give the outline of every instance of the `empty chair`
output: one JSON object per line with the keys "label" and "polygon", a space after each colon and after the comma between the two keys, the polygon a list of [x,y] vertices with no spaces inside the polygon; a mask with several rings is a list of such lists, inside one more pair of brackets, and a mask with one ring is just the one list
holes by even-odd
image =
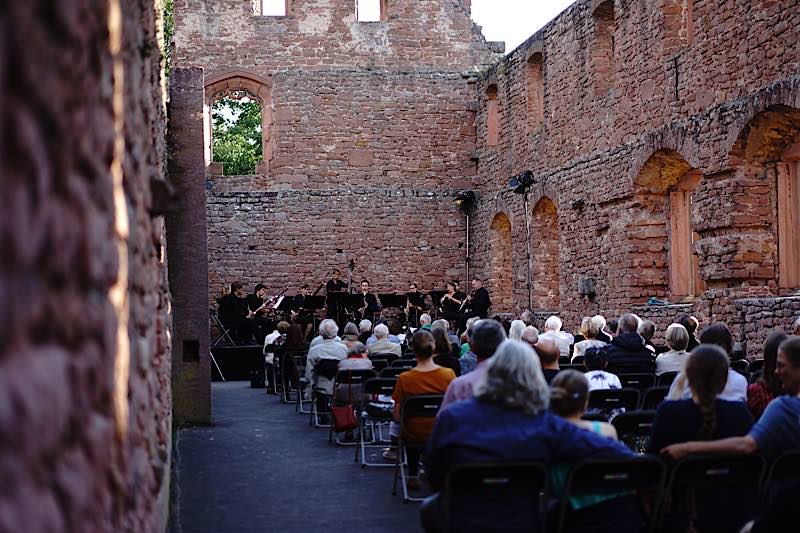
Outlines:
{"label": "empty chair", "polygon": [[655,416],[655,410],[636,410],[621,413],[614,417],[611,423],[617,431],[618,439],[634,451],[638,453],[644,453],[651,430]]}
{"label": "empty chair", "polygon": [[398,477],[401,482],[404,502],[411,501],[422,501],[424,498],[413,498],[409,496],[407,483],[408,475],[406,468],[408,450],[412,450],[416,453],[421,453],[425,447],[426,442],[413,442],[404,437],[405,427],[411,418],[435,418],[444,399],[444,395],[420,395],[408,397],[402,404],[400,418],[400,426],[392,493],[396,496]]}
{"label": "empty chair", "polygon": [[573,358],[567,362],[573,365],[582,365],[584,364],[585,356],[583,355],[578,355],[574,357]]}
{"label": "empty chair", "polygon": [[630,373],[626,374],[624,373],[618,375],[623,388],[634,388],[643,391],[655,385],[655,375],[643,373]]}
{"label": "empty chair", "polygon": [[607,411],[621,409],[632,410],[638,408],[640,393],[638,389],[630,388],[624,388],[620,389],[600,389],[589,392],[589,408]]}
{"label": "empty chair", "polygon": [[[391,398],[397,379],[381,377],[368,379],[363,385],[363,394],[370,397],[359,414],[359,444],[356,448],[354,461],[358,462],[360,455],[362,468],[368,466],[378,466],[393,467],[394,464],[384,462],[374,463],[370,462],[367,453],[368,449],[381,448],[385,445],[382,436],[382,427],[386,427],[388,437],[388,426],[392,419],[392,410],[393,404]],[[366,433],[369,428],[370,438],[366,438]]]}
{"label": "empty chair", "polygon": [[380,371],[379,377],[384,378],[396,378],[402,373],[408,371],[408,369],[401,367],[389,367]]}
{"label": "empty chair", "polygon": [[377,360],[386,360],[388,364],[392,364],[391,363],[400,358],[397,354],[389,352],[383,352],[379,353],[375,353],[368,358],[374,362]]}
{"label": "empty chair", "polygon": [[657,386],[655,387],[651,387],[644,391],[641,398],[640,409],[647,410],[656,410],[659,404],[664,401],[669,391],[669,386]]}
{"label": "empty chair", "polygon": [[384,369],[389,367],[389,363],[385,360],[381,359],[376,359],[378,360],[372,360],[373,368],[376,372],[379,372]]}

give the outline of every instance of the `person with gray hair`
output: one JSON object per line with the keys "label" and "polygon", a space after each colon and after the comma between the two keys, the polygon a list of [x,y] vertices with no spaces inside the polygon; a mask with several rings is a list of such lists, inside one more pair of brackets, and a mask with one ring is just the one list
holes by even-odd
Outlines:
{"label": "person with gray hair", "polygon": [[429,313],[423,313],[420,317],[419,322],[421,330],[422,329],[430,330],[431,329],[431,325],[432,319]]}
{"label": "person with gray hair", "polygon": [[333,393],[333,381],[337,367],[320,362],[326,360],[341,361],[347,357],[348,349],[345,345],[337,340],[338,326],[333,319],[325,319],[320,323],[319,332],[323,340],[309,349],[306,366],[305,377],[310,386],[306,390],[306,395],[310,398],[312,389],[318,389],[329,395]]}
{"label": "person with gray hair", "polygon": [[798,317],[793,323],[790,330],[791,334],[792,335],[796,336],[800,336],[800,317]]}
{"label": "person with gray hair", "polygon": [[377,354],[393,354],[399,357],[402,355],[402,350],[400,345],[389,340],[389,329],[387,325],[383,324],[378,324],[374,330],[376,341],[369,346],[369,355],[373,356]]}
{"label": "person with gray hair", "polygon": [[685,327],[680,324],[674,323],[667,327],[665,338],[669,351],[661,354],[656,357],[656,369],[655,374],[658,376],[667,372],[678,372],[682,371],[690,353],[686,351],[689,341],[689,334]]}
{"label": "person with gray hair", "polygon": [[550,316],[545,322],[544,326],[545,332],[539,334],[539,340],[550,339],[554,341],[558,347],[560,356],[567,357],[570,355],[570,350],[574,340],[573,335],[562,330],[562,322],[560,318],[556,316]]}
{"label": "person with gray hair", "polygon": [[529,310],[526,310],[521,313],[520,318],[525,324],[527,326],[532,326],[534,317],[533,313]]}
{"label": "person with gray hair", "polygon": [[510,340],[522,341],[522,334],[526,327],[526,323],[521,320],[513,320],[511,323],[508,336]]}
{"label": "person with gray hair", "polygon": [[369,319],[364,319],[359,322],[358,326],[359,330],[359,341],[366,344],[372,333],[372,323]]}
{"label": "person with gray hair", "polygon": [[608,362],[607,371],[618,375],[624,373],[655,373],[655,356],[645,345],[644,339],[638,334],[639,320],[634,314],[626,313],[621,316],[618,322],[617,336],[613,338],[611,343],[605,347]]}
{"label": "person with gray hair", "polygon": [[[560,462],[575,462],[587,458],[621,459],[633,456],[633,452],[620,443],[580,428],[548,410],[550,391],[544,380],[538,356],[526,343],[508,340],[502,343],[487,363],[486,374],[477,384],[474,397],[454,404],[440,411],[427,445],[425,464],[430,485],[435,494],[426,500],[421,511],[423,525],[427,531],[441,531],[442,506],[442,492],[449,470],[460,464],[511,461],[529,461],[550,464]],[[484,501],[458,501],[459,508],[451,515],[454,521],[469,519],[468,523],[450,523],[454,530],[523,530],[527,524],[539,524],[538,505],[528,505],[499,516],[495,513],[482,513]],[[612,516],[629,516],[630,509],[614,509]]]}
{"label": "person with gray hair", "polygon": [[445,409],[451,404],[472,397],[475,384],[481,379],[485,373],[487,361],[492,357],[498,347],[506,338],[505,332],[500,324],[493,320],[481,319],[474,323],[470,329],[470,352],[474,354],[478,362],[475,369],[457,378],[448,386],[443,403],[440,408],[440,412]]}
{"label": "person with gray hair", "polygon": [[591,318],[592,322],[597,326],[598,332],[596,339],[602,341],[606,343],[610,343],[613,337],[607,330],[607,323],[605,317],[599,314]]}
{"label": "person with gray hair", "polygon": [[[318,325],[318,331],[319,335],[312,340],[309,347],[310,349],[315,347],[319,344],[326,340],[325,334],[323,332],[323,326],[327,332],[333,331],[333,338],[337,341],[341,341],[341,339],[338,335],[338,326],[334,320],[330,319],[325,319]],[[336,328],[333,330],[330,328]]]}

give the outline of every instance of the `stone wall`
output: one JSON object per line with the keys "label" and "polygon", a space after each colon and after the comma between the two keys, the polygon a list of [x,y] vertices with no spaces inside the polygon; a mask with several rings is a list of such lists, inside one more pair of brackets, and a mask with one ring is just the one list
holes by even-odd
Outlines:
{"label": "stone wall", "polygon": [[0,386],[0,531],[163,531],[166,525],[171,442],[170,321],[163,219],[158,214],[158,191],[166,190],[163,153],[164,103],[160,82],[160,53],[156,15],[161,8],[146,0],[102,2],[11,2],[0,13],[0,93],[0,172],[5,200],[0,216],[3,259],[0,274]]}
{"label": "stone wall", "polygon": [[749,298],[735,300],[734,305],[739,316],[740,328],[740,337],[745,351],[750,358],[763,357],[762,347],[764,342],[770,333],[777,329],[789,334],[792,322],[800,315],[800,297],[779,297],[775,298]]}
{"label": "stone wall", "polygon": [[[694,2],[689,25],[683,0],[653,2],[580,0],[483,75],[475,87],[481,101],[477,121],[479,203],[473,227],[477,243],[491,241],[490,223],[499,211],[512,219],[515,312],[527,306],[525,236],[523,197],[508,190],[509,178],[529,169],[534,175],[527,215],[536,229],[532,236],[534,308],[540,310],[557,302],[568,329],[577,329],[581,316],[596,314],[617,315],[654,296],[674,302],[696,302],[691,310],[705,320],[741,321],[729,299],[758,294],[773,296],[793,293],[798,287],[779,287],[777,192],[776,178],[786,149],[800,140],[800,51],[797,47],[800,2],[729,2],[724,8],[710,2]],[[673,229],[680,219],[674,203],[684,189],[691,195],[686,224],[694,234],[686,250],[678,246]],[[695,261],[696,288],[692,298],[674,288],[675,266]],[[548,232],[539,227],[542,213],[534,207],[543,200],[553,202],[558,220]],[[479,244],[474,255],[477,273],[491,277],[491,247]],[[499,141],[495,147],[489,140],[490,107],[499,107]],[[597,294],[590,298],[577,293],[580,281],[594,280]],[[697,173],[700,182],[683,189],[690,174]],[[558,277],[557,291],[551,290],[554,272]],[[542,93],[542,112],[536,111]]]}

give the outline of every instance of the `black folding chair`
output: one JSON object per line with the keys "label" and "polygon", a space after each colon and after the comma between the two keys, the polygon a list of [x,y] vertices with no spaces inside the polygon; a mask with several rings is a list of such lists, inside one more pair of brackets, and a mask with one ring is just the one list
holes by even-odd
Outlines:
{"label": "black folding chair", "polygon": [[479,531],[486,529],[486,524],[494,524],[493,530],[534,531],[546,532],[546,505],[548,501],[548,474],[545,465],[533,462],[504,462],[500,463],[475,463],[456,466],[448,473],[442,494],[444,513],[444,532]]}
{"label": "black folding chair", "polygon": [[387,360],[387,365],[400,358],[397,354],[390,352],[381,352],[369,356],[369,358],[373,363],[377,360]]}
{"label": "black folding chair", "polygon": [[425,498],[415,498],[409,496],[407,484],[408,476],[406,472],[407,458],[406,453],[407,449],[423,450],[426,442],[414,442],[404,439],[405,426],[410,418],[435,418],[441,406],[444,395],[419,395],[406,398],[401,408],[400,435],[398,441],[392,494],[396,496],[398,477],[402,483],[403,502],[414,501],[421,501]]}
{"label": "black folding chair", "polygon": [[380,371],[379,377],[384,378],[396,378],[402,373],[408,371],[408,369],[401,367],[389,367]]}
{"label": "black folding chair", "polygon": [[749,376],[749,366],[748,362],[744,359],[740,359],[738,360],[730,361],[730,367],[734,370],[747,377]]}
{"label": "black folding chair", "polygon": [[643,391],[655,385],[655,375],[646,373],[624,373],[618,375],[623,388],[634,388]]}
{"label": "black folding chair", "polygon": [[230,334],[230,330],[224,326],[219,318],[218,313],[212,308],[208,310],[211,318],[211,320],[221,333],[211,342],[211,346],[217,346],[223,339],[227,339],[227,341],[231,346],[235,346],[236,344]]}
{"label": "black folding chair", "polygon": [[[355,413],[360,412],[362,406],[361,401],[363,385],[369,379],[377,376],[374,370],[362,369],[364,370],[339,370],[334,379],[332,403],[333,406],[343,406],[347,403],[341,403],[337,398],[337,389],[341,386],[348,386],[348,396]],[[342,442],[337,431],[335,442],[338,445],[357,445],[357,442]],[[333,423],[331,423],[329,433],[329,442],[333,442],[335,430]],[[353,399],[353,389],[356,388],[355,397]]]}
{"label": "black folding chair", "polygon": [[378,360],[372,360],[373,368],[377,373],[386,368],[388,368],[389,363],[385,360],[381,359],[376,359]]}
{"label": "black folding chair", "polygon": [[657,386],[655,387],[651,387],[644,391],[641,397],[640,409],[647,410],[656,410],[659,405],[664,401],[669,391],[669,387],[665,386]]}
{"label": "black folding chair", "polygon": [[660,387],[665,386],[669,388],[677,376],[679,372],[675,371],[666,372],[659,375],[656,379],[656,385]]}
{"label": "black folding chair", "polygon": [[[682,523],[674,523],[667,519],[669,513],[679,516],[691,516],[689,508],[695,509],[693,519],[697,530],[717,531],[737,530],[745,523],[754,517],[758,504],[758,490],[765,468],[765,460],[761,455],[753,454],[744,456],[696,455],[689,455],[678,461],[672,469],[666,492],[670,497],[672,504],[672,510],[663,506],[659,521],[663,527],[683,527]],[[723,510],[716,505],[709,504],[707,500],[717,503],[721,500],[726,502]],[[693,505],[687,505],[690,490],[693,494]]]}
{"label": "black folding chair", "polygon": [[[658,517],[657,510],[663,497],[667,478],[667,467],[665,462],[657,456],[641,455],[626,459],[612,460],[588,459],[580,462],[571,469],[560,502],[556,532],[569,531],[575,526],[570,524],[574,517],[569,513],[571,497],[583,494],[622,494],[634,491],[652,491],[653,507],[654,512],[644,518],[645,524],[640,531],[653,531]],[[626,516],[613,516],[606,516],[610,520],[630,518]],[[606,528],[598,528],[598,530],[608,531],[612,530],[610,523]],[[592,524],[596,527],[601,524]]]}
{"label": "black folding chair", "polygon": [[583,355],[578,355],[571,359],[572,360],[567,362],[570,364],[575,365],[584,365],[585,356]]}
{"label": "black folding chair", "polygon": [[752,373],[754,373],[763,370],[764,363],[764,359],[756,359],[752,361],[751,361],[748,366],[748,371]]}
{"label": "black folding chair", "polygon": [[[333,396],[318,388],[313,388],[311,396],[311,407],[310,422],[314,428],[329,427],[332,425],[332,420],[325,424],[322,420],[323,416],[331,416],[330,408]],[[334,381],[338,371],[338,365],[339,361],[335,359],[319,359],[313,372],[318,376]]]}
{"label": "black folding chair", "polygon": [[[360,454],[362,468],[367,466],[394,467],[394,464],[385,462],[375,463],[370,462],[367,453],[368,449],[382,448],[391,441],[383,441],[382,426],[388,426],[393,419],[392,411],[393,401],[381,401],[380,397],[390,397],[394,390],[397,380],[393,378],[386,378],[380,377],[368,379],[363,385],[363,394],[372,396],[359,413],[359,444],[356,448],[354,461],[358,463]],[[370,432],[370,438],[368,441],[365,435],[368,427]]]}
{"label": "black folding chair", "polygon": [[655,416],[655,411],[651,410],[635,410],[633,411],[627,411],[614,417],[611,423],[617,431],[618,439],[635,452],[640,453],[644,453],[646,449],[647,443],[652,427]]}
{"label": "black folding chair", "polygon": [[580,372],[584,373],[588,370],[586,368],[583,364],[567,364],[565,365],[559,365],[560,370],[572,369]]}
{"label": "black folding chair", "polygon": [[590,391],[588,408],[592,409],[596,409],[608,412],[620,409],[633,410],[638,407],[640,394],[639,390],[634,388],[623,388],[621,389],[601,389]]}
{"label": "black folding chair", "polygon": [[571,360],[569,356],[559,356],[558,361],[559,367],[570,364]]}
{"label": "black folding chair", "polygon": [[408,360],[410,359],[398,359],[390,363],[390,368],[401,368],[405,370],[411,369],[416,366],[416,360],[414,359]]}
{"label": "black folding chair", "polygon": [[775,494],[783,488],[792,483],[796,483],[800,478],[800,450],[789,450],[780,455],[771,462],[764,478],[761,489],[761,492],[765,506]]}

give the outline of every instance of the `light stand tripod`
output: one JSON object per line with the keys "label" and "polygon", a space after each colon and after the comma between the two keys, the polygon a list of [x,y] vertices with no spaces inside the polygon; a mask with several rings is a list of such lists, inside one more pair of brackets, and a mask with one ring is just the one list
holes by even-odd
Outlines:
{"label": "light stand tripod", "polygon": [[527,265],[527,282],[528,304],[528,310],[532,310],[532,262],[530,244],[530,221],[528,201],[528,193],[526,189],[523,195],[524,212],[526,229],[526,243]]}

